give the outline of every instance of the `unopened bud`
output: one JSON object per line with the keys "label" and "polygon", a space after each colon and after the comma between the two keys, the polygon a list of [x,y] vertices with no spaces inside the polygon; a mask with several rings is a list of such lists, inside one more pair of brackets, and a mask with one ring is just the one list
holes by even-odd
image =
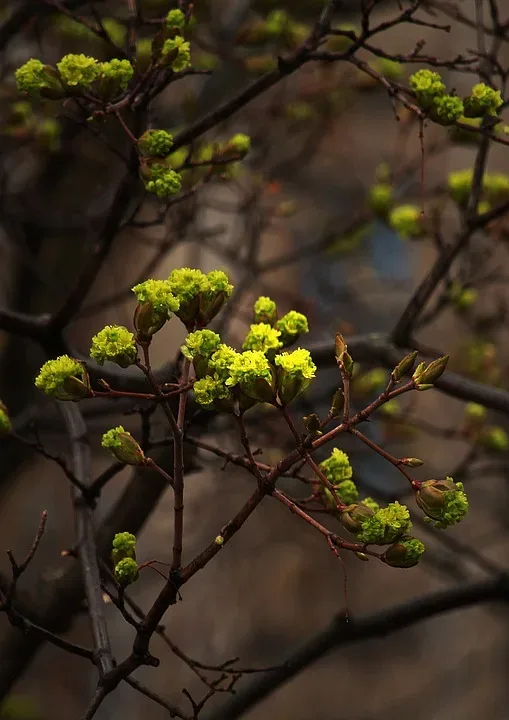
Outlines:
{"label": "unopened bud", "polygon": [[217,537],[216,535],[215,541],[214,541],[216,545],[221,547],[222,546],[224,545],[224,538],[222,535],[218,535]]}
{"label": "unopened bud", "polygon": [[446,368],[449,359],[449,355],[445,355],[432,362],[421,372],[417,378],[413,378],[418,385],[428,384],[432,384],[442,375]]}
{"label": "unopened bud", "polygon": [[111,429],[104,434],[102,440],[102,447],[109,449],[117,460],[123,463],[131,465],[143,465],[146,461],[143,451],[134,437],[121,426]]}
{"label": "unopened bud", "polygon": [[381,558],[384,562],[392,567],[399,568],[408,568],[417,565],[425,549],[424,544],[417,539],[409,536],[403,536],[400,540],[389,547],[384,553]]}
{"label": "unopened bud", "polygon": [[397,382],[407,375],[412,371],[418,352],[414,351],[402,359],[394,369],[392,372],[393,379]]}
{"label": "unopened bud", "polygon": [[360,552],[354,552],[354,555],[360,560],[365,561],[369,561],[369,557],[364,553]]}
{"label": "unopened bud", "polygon": [[311,414],[303,418],[304,424],[306,428],[309,433],[314,434],[319,430],[321,425],[319,417],[314,413]]}
{"label": "unopened bud", "polygon": [[339,416],[343,410],[344,404],[344,394],[342,390],[338,389],[335,393],[332,400],[330,411],[330,416],[334,418]]}
{"label": "unopened bud", "polygon": [[422,466],[424,463],[423,461],[417,458],[409,457],[411,458],[403,458],[400,462],[400,464],[410,467],[414,468]]}
{"label": "unopened bud", "polygon": [[353,534],[358,533],[362,528],[362,523],[366,518],[371,517],[376,513],[372,509],[361,503],[357,504],[353,504],[346,507],[340,514],[339,519],[341,523],[347,530]]}

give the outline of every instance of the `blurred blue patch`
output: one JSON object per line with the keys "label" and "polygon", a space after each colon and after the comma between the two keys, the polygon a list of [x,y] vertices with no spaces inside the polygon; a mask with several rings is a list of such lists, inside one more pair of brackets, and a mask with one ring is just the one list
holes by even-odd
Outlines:
{"label": "blurred blue patch", "polygon": [[401,238],[388,226],[380,220],[376,220],[372,225],[372,229],[366,237],[366,246],[371,255],[372,261],[372,266],[380,279],[404,281],[408,279],[410,267],[410,250],[408,241]]}

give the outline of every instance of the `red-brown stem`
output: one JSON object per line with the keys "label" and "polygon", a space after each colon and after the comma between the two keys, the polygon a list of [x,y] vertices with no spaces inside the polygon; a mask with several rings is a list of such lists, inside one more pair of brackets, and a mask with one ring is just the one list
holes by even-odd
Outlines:
{"label": "red-brown stem", "polygon": [[344,369],[340,368],[342,378],[343,388],[344,401],[343,410],[343,422],[348,422],[350,415],[350,375],[346,373]]}
{"label": "red-brown stem", "polygon": [[149,467],[153,469],[157,472],[164,478],[165,478],[172,488],[174,488],[174,481],[172,477],[167,473],[151,458],[146,458],[145,462],[145,466]]}
{"label": "red-brown stem", "polygon": [[286,407],[281,407],[280,409],[282,414],[294,436],[300,449],[304,459],[332,495],[335,501],[338,510],[343,510],[346,506],[338,497],[335,488],[302,445],[302,440]]}
{"label": "red-brown stem", "polygon": [[361,552],[379,558],[379,555],[373,551],[367,550],[364,544],[350,542],[338,536],[309,515],[301,508],[283,493],[275,488],[271,494],[275,498],[283,504],[292,512],[296,514],[315,529],[323,535],[334,545],[346,550],[354,552]]}
{"label": "red-brown stem", "polygon": [[234,415],[239,426],[241,442],[246,454],[249,464],[249,466],[258,482],[259,486],[263,483],[263,476],[259,467],[253,455],[250,445],[242,414]]}
{"label": "red-brown stem", "polygon": [[409,482],[413,488],[417,489],[421,484],[420,482],[414,479],[401,463],[401,459],[396,458],[375,443],[358,430],[355,428],[350,428],[349,432],[360,440],[365,444],[391,463],[393,465],[402,473]]}

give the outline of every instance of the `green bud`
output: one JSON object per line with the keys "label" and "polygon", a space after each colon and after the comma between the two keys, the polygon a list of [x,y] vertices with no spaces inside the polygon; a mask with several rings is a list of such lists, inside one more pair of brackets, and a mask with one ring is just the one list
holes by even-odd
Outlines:
{"label": "green bud", "polygon": [[222,547],[224,544],[224,538],[222,535],[218,535],[217,537],[216,535],[215,541],[214,541],[216,545]]}
{"label": "green bud", "polygon": [[451,476],[441,480],[430,480],[423,482],[415,492],[416,502],[426,515],[434,521],[435,526],[442,529],[461,521],[468,511],[468,500],[463,488],[463,484],[459,482],[455,483]]}
{"label": "green bud", "polygon": [[342,390],[338,389],[335,393],[333,397],[331,405],[330,412],[331,417],[336,418],[342,413],[344,405],[344,394]]}
{"label": "green bud", "polygon": [[346,530],[355,535],[362,530],[362,524],[366,519],[375,515],[375,511],[362,503],[358,503],[347,506],[341,513],[339,517],[340,522]]}
{"label": "green bud", "polygon": [[319,417],[314,413],[307,416],[304,416],[303,421],[307,431],[312,434],[314,434],[320,430],[321,423]]}
{"label": "green bud", "polygon": [[392,372],[392,374],[394,381],[398,382],[404,377],[410,374],[414,366],[414,364],[418,354],[418,350],[410,353],[401,360]]}
{"label": "green bud", "polygon": [[424,544],[417,539],[410,536],[403,536],[400,540],[389,547],[382,556],[382,561],[394,568],[408,568],[417,565],[425,549]]}
{"label": "green bud", "polygon": [[421,385],[432,384],[442,375],[446,368],[449,358],[448,354],[437,359],[432,362],[416,376],[417,370],[413,377],[416,384]]}
{"label": "green bud", "polygon": [[509,450],[509,438],[505,430],[498,426],[491,426],[484,429],[479,436],[479,442],[481,446],[490,451],[501,452],[505,452]]}
{"label": "green bud", "polygon": [[434,388],[434,385],[432,384],[418,384],[417,383],[416,388],[418,391],[425,391]]}
{"label": "green bud", "polygon": [[122,560],[125,558],[131,558],[136,560],[136,536],[128,532],[116,533],[113,540],[112,559],[115,566]]}
{"label": "green bud", "polygon": [[354,554],[358,559],[367,562],[365,561],[369,561],[369,557],[364,553],[355,551]]}
{"label": "green bud", "polygon": [[145,462],[145,457],[143,451],[134,437],[121,426],[111,429],[104,434],[102,440],[102,447],[110,450],[116,459],[120,462],[131,465],[143,465]]}
{"label": "green bud", "polygon": [[114,572],[115,579],[121,587],[126,587],[136,581],[139,576],[138,566],[136,560],[127,556],[119,562],[115,567]]}
{"label": "green bud", "polygon": [[410,458],[405,458],[400,461],[402,465],[408,466],[414,468],[422,466],[424,463],[423,461],[417,458],[409,457]]}
{"label": "green bud", "polygon": [[477,403],[468,403],[465,408],[464,415],[466,421],[470,424],[474,424],[476,425],[481,423],[485,420],[487,415],[487,411],[485,407]]}

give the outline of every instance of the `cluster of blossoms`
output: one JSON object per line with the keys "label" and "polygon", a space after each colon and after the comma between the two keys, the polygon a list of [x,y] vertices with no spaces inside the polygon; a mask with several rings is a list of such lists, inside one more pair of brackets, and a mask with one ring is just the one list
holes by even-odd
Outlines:
{"label": "cluster of blossoms", "polygon": [[[482,180],[482,198],[478,209],[480,213],[489,211],[491,207],[509,199],[509,176],[502,173],[484,173]],[[468,202],[472,191],[473,175],[473,169],[466,169],[452,172],[448,175],[447,185],[448,191],[453,200],[461,207],[465,207]]]}
{"label": "cluster of blossoms", "polygon": [[[140,175],[144,182],[146,190],[156,195],[160,198],[167,198],[177,194],[180,190],[184,179],[190,171],[182,167],[189,158],[190,152],[185,147],[171,153],[171,149],[173,145],[173,136],[170,132],[160,129],[152,129],[145,132],[138,140],[138,147],[142,155],[140,159]],[[218,168],[223,177],[227,177],[227,167],[231,170],[250,151],[251,141],[248,135],[238,133],[225,143],[216,145],[208,144],[199,149],[194,158],[191,167],[198,166],[190,177],[190,181],[196,181],[200,179],[200,173],[208,164],[214,170],[213,164],[216,159],[222,161]],[[224,160],[232,162],[229,166],[224,165]]]}
{"label": "cluster of blossoms", "polygon": [[120,91],[126,89],[134,73],[134,68],[128,59],[114,59],[104,62],[100,62],[95,58],[80,54],[69,54],[62,57],[55,67],[43,64],[40,60],[33,58],[17,69],[15,74],[18,90],[32,94],[37,94],[50,99],[60,99],[70,94],[79,94],[84,91],[92,90],[105,99],[111,99]]}
{"label": "cluster of blossoms", "polygon": [[269,12],[265,19],[258,19],[250,22],[241,29],[236,42],[251,46],[257,46],[276,42],[281,43],[289,49],[295,47],[304,40],[309,33],[308,27],[302,23],[296,22],[286,10],[280,9],[276,9]]}
{"label": "cluster of blossoms", "polygon": [[[326,508],[337,516],[342,526],[356,537],[357,541],[366,545],[390,546],[381,556],[381,560],[394,567],[408,568],[417,564],[425,549],[422,542],[409,534],[412,527],[408,508],[396,501],[382,507],[369,496],[360,502],[357,487],[352,479],[353,471],[347,454],[335,447],[330,456],[319,465],[320,469],[334,489],[334,494],[322,483],[315,481],[314,486],[315,496],[319,497]],[[461,483],[456,483],[449,477],[444,480],[430,480],[418,484],[414,491],[416,503],[425,514],[427,520],[439,528],[445,528],[462,520],[468,511],[468,501]],[[416,459],[409,459],[411,465],[422,464]]]}
{"label": "cluster of blossoms", "polygon": [[[134,317],[135,333],[122,326],[108,325],[92,338],[90,356],[100,364],[109,361],[125,368],[138,362],[138,345],[145,347],[174,313],[189,331],[181,352],[193,368],[195,377],[193,388],[196,400],[202,407],[241,414],[258,403],[267,403],[283,408],[306,389],[315,377],[316,367],[308,350],[298,348],[292,351],[286,349],[309,331],[307,317],[293,310],[279,317],[276,302],[263,295],[254,303],[252,324],[240,352],[223,343],[220,336],[205,326],[216,316],[234,289],[224,272],[215,270],[206,274],[196,268],[175,269],[166,280],[148,280],[134,287],[133,291],[138,301]],[[420,541],[409,534],[412,527],[408,508],[396,501],[382,507],[370,497],[360,500],[348,454],[335,447],[329,456],[318,465],[321,475],[313,482],[313,495],[362,546],[372,545],[387,546],[379,558],[390,566],[404,568],[416,565],[425,549]],[[417,505],[437,528],[445,528],[460,521],[468,511],[468,502],[462,485],[448,478],[412,483]],[[75,401],[94,395],[84,363],[66,356],[44,363],[35,382],[38,388],[55,399]],[[102,444],[120,463],[144,467],[154,465],[135,438],[121,425],[104,432]],[[129,533],[120,533],[114,538],[112,555],[115,578],[122,589],[135,581],[140,570],[136,561],[136,538]],[[471,406],[466,411],[466,425],[480,443],[509,447],[509,440],[496,427],[484,428],[485,409],[479,406]],[[448,360],[446,356],[428,364],[420,363],[412,374],[415,389],[426,390],[442,373]],[[396,383],[412,372],[416,353],[410,353],[391,373]],[[336,339],[336,356],[352,376],[353,363],[339,334]],[[373,390],[385,381],[385,371],[376,369],[364,376],[364,389]],[[5,407],[0,402],[0,434],[10,432],[10,421]],[[315,414],[304,418],[308,433],[320,432],[320,420]],[[412,468],[423,464],[417,458],[406,458],[404,463]],[[341,410],[339,397],[333,403],[336,408],[330,417],[336,417]]]}
{"label": "cluster of blossoms", "polygon": [[476,84],[472,89],[470,94],[462,100],[455,95],[447,94],[445,85],[439,73],[423,68],[409,77],[410,85],[416,96],[420,106],[434,122],[444,125],[452,125],[462,117],[471,118],[482,118],[486,116],[496,116],[498,110],[503,102],[500,91],[494,89],[483,83]]}
{"label": "cluster of blossoms", "polygon": [[139,575],[138,566],[136,559],[136,536],[128,532],[122,532],[115,535],[112,545],[112,558],[114,569],[114,575],[117,582],[122,589],[136,581]]}
{"label": "cluster of blossoms", "polygon": [[194,391],[197,402],[207,408],[233,411],[237,407],[241,410],[246,410],[258,402],[287,404],[308,387],[315,375],[316,369],[308,350],[299,348],[289,353],[284,348],[296,343],[300,335],[309,331],[307,317],[293,310],[279,319],[275,302],[267,297],[260,297],[254,304],[254,320],[239,352],[221,342],[219,335],[208,330],[199,330],[189,335],[182,349],[183,354],[192,361],[197,380],[194,385]]}
{"label": "cluster of blossoms", "polygon": [[[166,281],[150,279],[135,286],[133,291],[138,301],[134,317],[136,335],[121,325],[108,325],[92,338],[90,356],[102,366],[106,361],[115,363],[124,368],[134,364],[137,359],[137,344],[149,344],[153,335],[161,329],[173,313],[181,320],[188,329],[205,326],[215,317],[231,294],[233,288],[224,272],[215,270],[206,274],[199,270],[188,268],[174,269]],[[35,381],[37,387],[51,397],[65,401],[75,401],[94,396],[85,365],[78,360],[67,356],[62,356],[44,363]]]}

